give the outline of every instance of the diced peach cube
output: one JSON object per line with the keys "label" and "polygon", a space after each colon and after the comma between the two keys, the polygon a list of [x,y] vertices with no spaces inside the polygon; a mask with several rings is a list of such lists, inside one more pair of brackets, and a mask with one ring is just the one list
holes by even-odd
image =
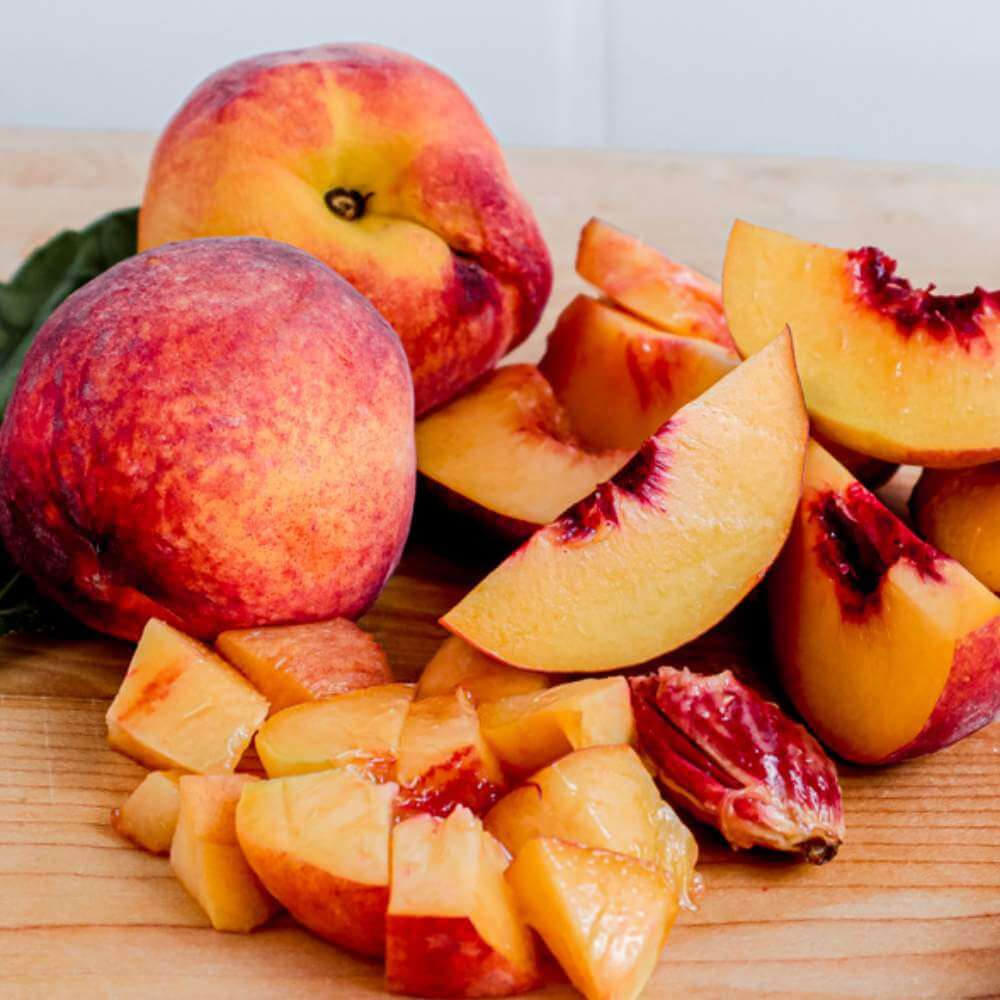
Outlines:
{"label": "diced peach cube", "polygon": [[385,780],[395,777],[401,731],[413,696],[414,686],[409,684],[391,684],[361,689],[320,701],[305,703],[287,708],[268,719],[258,733],[255,743],[262,764],[270,778],[301,774],[349,765],[360,767]]}
{"label": "diced peach cube", "polygon": [[692,896],[698,895],[700,881],[694,870],[699,852],[693,835],[664,800],[636,752],[630,746],[598,746],[575,751],[532,775],[529,780],[498,801],[483,822],[514,856],[531,840],[541,837],[557,837],[583,846],[604,849],[630,855],[667,872],[682,900],[690,905]]}
{"label": "diced peach cube", "polygon": [[627,681],[621,676],[597,679],[593,678],[559,685],[531,694],[515,695],[480,705],[479,714],[484,736],[505,767],[520,773],[532,772],[573,750],[598,745],[628,744],[634,742],[635,730]]}
{"label": "diced peach cube", "polygon": [[678,911],[678,898],[669,879],[659,870],[633,858],[605,850],[583,847],[556,839],[540,838],[526,844],[506,873],[521,912],[552,952],[575,987],[589,1000],[635,1000],[652,974]]}
{"label": "diced peach cube", "polygon": [[122,805],[112,810],[110,823],[117,832],[152,853],[164,854],[169,852],[179,813],[179,792],[178,783],[183,771],[151,771]]}
{"label": "diced peach cube", "polygon": [[374,639],[349,619],[333,619],[326,621],[299,625],[256,628],[222,632],[215,641],[218,651],[235,666],[270,700],[272,714],[296,704],[317,700],[353,690],[390,683],[392,678],[385,655]]}
{"label": "diced peach cube", "polygon": [[460,688],[451,693],[413,701],[401,734],[397,775],[401,788],[400,813],[427,812],[444,816],[460,804],[482,816],[499,797],[504,783],[504,776],[496,757],[483,737],[477,712],[465,690]]}
{"label": "diced peach cube", "polygon": [[391,783],[380,784],[350,767],[256,783],[246,786],[236,812],[237,836],[247,859],[268,890],[306,927],[326,940],[364,955],[382,955],[385,945],[385,915],[389,892],[389,846],[396,786]]}
{"label": "diced peach cube", "polygon": [[268,702],[250,683],[206,646],[157,619],[149,619],[134,653],[128,671],[107,713],[108,736],[110,745],[152,768],[177,769],[199,773],[232,773],[254,734],[267,715]]}
{"label": "diced peach cube", "polygon": [[532,938],[515,906],[513,893],[503,877],[509,860],[500,844],[482,830],[481,822],[461,806],[445,819],[422,814],[397,824],[393,833],[391,891],[387,921],[386,974],[390,990],[414,995],[437,997],[502,997],[536,986],[539,978]]}
{"label": "diced peach cube", "polygon": [[180,809],[170,854],[171,864],[177,877],[206,913],[216,930],[246,932],[268,920],[277,910],[277,904],[265,890],[247,863],[237,841],[235,823],[235,810],[244,786],[260,779],[243,773],[232,775],[185,775],[179,779]]}
{"label": "diced peach cube", "polygon": [[535,692],[550,686],[546,675],[509,666],[484,654],[457,636],[450,636],[441,645],[422,673],[417,688],[417,699],[450,693],[460,687],[464,689],[476,704],[513,695]]}

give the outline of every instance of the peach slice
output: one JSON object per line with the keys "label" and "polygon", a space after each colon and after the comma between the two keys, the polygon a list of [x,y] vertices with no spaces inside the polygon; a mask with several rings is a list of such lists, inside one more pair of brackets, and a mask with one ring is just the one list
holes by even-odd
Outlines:
{"label": "peach slice", "polygon": [[497,760],[483,736],[475,707],[465,691],[460,688],[450,694],[430,697],[414,701],[410,707],[400,736],[397,777],[401,786],[399,813],[404,816],[416,812],[426,812],[441,816],[447,815],[458,805],[463,805],[478,815],[484,814],[502,794],[504,777]]}
{"label": "peach slice", "polygon": [[817,428],[830,440],[885,461],[947,467],[979,464],[1000,458],[1000,395],[995,388],[1000,376],[1000,293],[978,289],[964,296],[938,296],[929,289],[916,289],[895,274],[895,261],[873,247],[844,251],[804,242],[739,220],[730,234],[724,273],[725,309],[732,333],[743,354],[753,354],[769,341],[777,324],[791,324],[808,408]]}
{"label": "peach slice", "polygon": [[801,488],[802,460],[809,430],[788,331],[754,358],[740,366],[671,418],[620,473],[520,547],[440,620],[444,626],[488,654],[516,666],[553,673],[601,671],[646,661],[697,637],[725,616],[754,586],[777,555],[790,528]]}
{"label": "peach slice", "polygon": [[633,1000],[638,997],[653,971],[678,911],[678,893],[661,871],[634,858],[609,851],[580,846],[552,838],[538,838],[524,845],[506,874],[524,918],[538,932],[575,987],[589,1000]]}
{"label": "peach slice", "polygon": [[152,768],[178,769],[202,773],[232,772],[268,711],[268,702],[240,674],[207,647],[155,618],[148,620],[126,674],[106,716],[110,745]]}
{"label": "peach slice", "polygon": [[581,437],[594,447],[635,450],[682,406],[691,401],[735,367],[739,359],[734,353],[706,340],[672,335],[656,328],[610,305],[581,294],[562,312],[548,338],[546,352],[539,366]]}
{"label": "peach slice", "polygon": [[267,720],[257,735],[255,745],[262,764],[270,778],[314,772],[349,765],[360,768],[379,778],[389,779],[395,776],[401,730],[415,689],[411,684],[391,684],[361,689],[316,702],[305,703],[283,710]]}
{"label": "peach slice", "polygon": [[419,680],[416,697],[422,698],[451,693],[459,688],[466,691],[475,704],[518,694],[532,693],[546,688],[549,683],[545,675],[512,667],[485,655],[456,636],[449,636],[442,644],[424,670]]}
{"label": "peach slice", "polygon": [[474,384],[466,394],[416,424],[418,470],[444,494],[445,501],[473,515],[511,537],[523,537],[557,517],[627,462],[629,452],[587,449],[577,437],[545,378],[531,365],[512,365],[495,371]]}
{"label": "peach slice", "polygon": [[179,814],[170,852],[170,862],[177,877],[206,913],[215,929],[224,931],[247,932],[267,921],[278,908],[247,863],[237,841],[234,816],[243,789],[259,784],[257,777],[243,773],[230,775],[184,775],[179,780]]}
{"label": "peach slice", "polygon": [[183,771],[151,771],[122,805],[112,810],[111,825],[120,834],[151,853],[164,854],[169,852],[179,813],[180,800],[178,783]]}
{"label": "peach slice", "polygon": [[333,619],[309,624],[225,631],[217,637],[216,646],[221,655],[240,670],[270,701],[272,714],[295,704],[317,700],[360,688],[391,683],[392,679],[385,655],[373,638],[348,619]]}
{"label": "peach slice", "polygon": [[812,442],[807,453],[803,499],[791,535],[770,579],[771,629],[784,686],[808,724],[825,743],[844,758],[863,763],[898,761],[946,746],[992,721],[1000,710],[1000,600],[956,562],[920,540],[822,448]]}
{"label": "peach slice", "polygon": [[647,321],[672,333],[712,341],[735,353],[735,348],[726,324],[719,285],[691,268],[673,261],[659,251],[600,219],[592,218],[581,231],[576,264],[577,273],[607,295],[614,302]]}
{"label": "peach slice", "polygon": [[387,921],[386,974],[389,987],[395,991],[425,997],[501,997],[528,990],[538,984],[539,976],[532,938],[518,912],[504,874],[508,861],[506,853],[470,812],[460,806],[446,819],[422,815],[400,822],[393,831],[391,891]]}
{"label": "peach slice", "polygon": [[911,509],[918,531],[939,549],[956,559],[992,591],[1000,593],[1000,462],[962,470],[924,470],[911,497]]}
{"label": "peach slice", "polygon": [[352,768],[342,769],[259,782],[246,787],[236,810],[236,832],[247,861],[271,894],[304,926],[324,939],[355,952],[375,956],[384,953],[386,907],[389,893],[389,848],[393,803],[398,787],[391,783],[380,784]]}
{"label": "peach slice", "polygon": [[479,716],[485,737],[506,768],[515,773],[526,774],[546,765],[572,751],[591,746],[626,744],[634,741],[635,731],[627,681],[623,677],[591,678],[559,685],[535,693],[511,696],[479,705]]}
{"label": "peach slice", "polygon": [[573,752],[532,775],[530,779],[500,800],[484,819],[484,825],[515,857],[526,844],[537,837],[557,837],[583,846],[605,849],[628,855],[667,871],[687,905],[701,891],[695,869],[699,850],[693,835],[661,797],[654,782],[631,746],[595,746]]}

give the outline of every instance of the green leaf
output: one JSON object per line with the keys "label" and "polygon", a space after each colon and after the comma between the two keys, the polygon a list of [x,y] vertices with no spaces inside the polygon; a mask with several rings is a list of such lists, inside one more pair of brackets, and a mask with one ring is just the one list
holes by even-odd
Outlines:
{"label": "green leaf", "polygon": [[[79,288],[120,261],[136,253],[138,208],[129,208],[110,213],[80,231],[68,230],[61,232],[31,254],[7,283],[0,282],[0,418],[6,408],[25,357],[40,327],[60,303]],[[29,579],[19,572],[0,544],[0,636],[14,632],[45,632],[63,635],[77,633],[81,630],[66,612],[40,595]]]}

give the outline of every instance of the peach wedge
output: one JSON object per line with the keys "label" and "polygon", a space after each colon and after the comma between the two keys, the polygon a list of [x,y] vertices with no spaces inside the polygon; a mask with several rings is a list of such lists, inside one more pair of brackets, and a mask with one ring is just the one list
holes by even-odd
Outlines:
{"label": "peach wedge", "polygon": [[697,637],[725,616],[759,581],[780,550],[790,528],[799,496],[808,427],[789,334],[785,332],[756,357],[742,364],[664,424],[622,471],[520,547],[441,619],[444,626],[483,651],[512,665],[551,673],[601,671],[643,662]]}
{"label": "peach wedge", "polygon": [[945,746],[989,723],[1000,711],[1000,600],[959,564],[922,541],[815,442],[808,449],[802,502],[789,540],[771,575],[769,591],[773,640],[784,687],[818,737],[842,757],[862,764],[904,760]]}
{"label": "peach wedge", "polygon": [[392,840],[392,884],[387,921],[386,976],[391,990],[424,997],[501,997],[524,991],[538,984],[539,977],[532,937],[516,909],[512,893],[503,876],[509,862],[503,848],[466,809],[458,808],[446,819],[421,814],[396,825]]}
{"label": "peach wedge", "polygon": [[719,284],[691,268],[675,262],[659,251],[627,233],[597,218],[592,218],[581,231],[576,264],[577,272],[615,303],[661,329],[684,336],[712,341],[735,354],[735,347],[726,325]]}
{"label": "peach wedge", "polygon": [[960,562],[990,590],[1000,593],[1000,462],[961,470],[924,470],[911,497],[910,506],[918,531],[931,543]]}
{"label": "peach wedge", "polygon": [[931,288],[915,289],[895,272],[896,262],[872,246],[846,252],[806,242],[738,220],[729,238],[723,280],[725,311],[733,336],[744,356],[762,349],[772,336],[775,325],[789,323],[792,329],[807,404],[816,427],[830,440],[867,455],[887,461],[939,467],[973,466],[1000,458],[1000,392],[1000,292],[975,291],[959,296],[935,295]]}
{"label": "peach wedge", "polygon": [[537,838],[525,844],[507,873],[525,920],[538,932],[575,987],[589,1000],[636,1000],[651,975],[678,912],[678,895],[671,881],[659,870],[631,857],[604,850],[584,847],[553,838]]}
{"label": "peach wedge", "polygon": [[621,450],[590,450],[577,437],[545,378],[531,365],[513,365],[496,370],[476,383],[467,393],[417,424],[416,434],[418,471],[441,493],[446,503],[475,517],[511,537],[523,537],[552,520],[624,465],[631,454]]}
{"label": "peach wedge", "polygon": [[732,352],[706,340],[669,334],[607,303],[580,294],[561,314],[548,338],[546,352],[539,365],[579,435],[593,447],[635,449],[682,406],[691,401],[734,368],[740,359]]}
{"label": "peach wedge", "polygon": [[243,853],[260,880],[300,923],[322,938],[363,955],[383,954],[389,875],[389,842],[396,785],[374,783],[369,777],[350,768],[253,783],[245,788],[236,810],[236,831]]}

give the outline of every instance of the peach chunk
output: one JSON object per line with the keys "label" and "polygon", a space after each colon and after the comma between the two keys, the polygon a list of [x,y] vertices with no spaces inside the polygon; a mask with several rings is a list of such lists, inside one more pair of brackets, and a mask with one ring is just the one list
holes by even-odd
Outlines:
{"label": "peach chunk", "polygon": [[261,727],[255,742],[258,755],[269,777],[273,778],[324,770],[349,765],[362,768],[376,776],[387,779],[394,777],[402,728],[415,689],[411,684],[391,684],[362,689],[319,701],[293,706],[274,715]]}
{"label": "peach chunk", "polygon": [[324,939],[363,955],[381,955],[384,950],[386,905],[388,900],[390,831],[396,786],[391,783],[378,784],[366,775],[349,767],[335,770],[264,781],[246,787],[236,810],[236,832],[247,861],[267,888],[301,924]]}
{"label": "peach chunk", "polygon": [[538,984],[539,976],[532,937],[517,911],[512,892],[503,876],[509,860],[501,845],[482,829],[481,822],[461,806],[445,819],[423,815],[400,822],[393,831],[391,891],[387,921],[386,974],[390,990],[426,997],[502,997],[527,990]]}
{"label": "peach chunk", "polygon": [[206,913],[215,929],[225,931],[247,932],[268,920],[278,908],[249,866],[238,843],[234,816],[243,790],[260,782],[255,776],[240,773],[232,775],[184,775],[179,780],[179,813],[170,853],[170,862],[177,877]]}
{"label": "peach chunk", "polygon": [[801,487],[802,464],[808,428],[790,337],[786,330],[763,352],[741,365],[676,414],[645,444],[625,468],[514,552],[441,619],[442,625],[483,651],[514,666],[549,672],[596,672],[644,662],[694,639],[723,618],[758,582],[780,550],[793,519]]}
{"label": "peach chunk", "polygon": [[600,848],[632,856],[666,871],[689,907],[700,891],[700,880],[694,871],[699,851],[693,835],[664,800],[636,752],[629,746],[593,746],[568,754],[537,773],[498,802],[484,819],[484,825],[515,857],[528,842],[539,837],[556,837],[587,847]]}
{"label": "peach chunk", "polygon": [[448,814],[459,804],[479,815],[484,814],[500,796],[504,782],[500,765],[482,734],[476,709],[465,691],[460,688],[451,693],[415,700],[409,708],[400,738],[397,777],[401,787],[399,808],[402,816],[414,812],[426,812],[441,816]]}
{"label": "peach chunk", "polygon": [[506,768],[515,773],[525,774],[545,765],[572,751],[591,746],[625,744],[634,741],[635,731],[627,681],[622,677],[588,679],[562,684],[534,693],[511,696],[479,705],[479,715],[485,737]]}
{"label": "peach chunk", "polygon": [[924,470],[910,500],[912,513],[919,532],[936,547],[956,559],[992,591],[1000,593],[1000,462],[961,470]]}
{"label": "peach chunk", "polygon": [[726,324],[719,285],[691,268],[673,261],[651,246],[597,218],[592,218],[581,231],[576,264],[577,272],[607,295],[612,301],[647,321],[669,332],[712,341],[735,353],[735,348]]}
{"label": "peach chunk", "polygon": [[180,801],[178,783],[183,771],[151,771],[122,805],[112,810],[110,823],[117,832],[148,851],[158,854],[165,854],[169,852],[179,813]]}
{"label": "peach chunk", "polygon": [[495,371],[474,384],[467,393],[418,423],[416,431],[418,471],[435,486],[447,504],[472,515],[510,537],[523,537],[554,518],[626,463],[629,452],[588,449],[575,435],[568,419],[545,379],[533,365],[512,365]]}
{"label": "peach chunk", "polygon": [[809,243],[737,220],[730,236],[724,271],[725,309],[732,333],[742,353],[750,355],[768,344],[776,325],[788,323],[792,329],[808,408],[816,427],[827,439],[884,461],[946,467],[974,465],[1000,458],[1000,395],[995,388],[1000,376],[1000,292],[975,291],[959,296],[934,295],[932,288],[916,289],[895,273],[895,261],[873,247],[845,251]]}
{"label": "peach chunk", "polygon": [[317,700],[353,690],[393,682],[385,655],[374,639],[350,620],[342,618],[308,624],[226,631],[215,640],[218,651],[244,674],[270,701],[272,713],[299,703]]}
{"label": "peach chunk", "polygon": [[422,673],[417,688],[417,699],[450,693],[460,688],[466,691],[474,703],[495,700],[511,695],[531,693],[548,687],[548,679],[542,674],[511,667],[482,653],[456,636],[450,636],[441,645]]}
{"label": "peach chunk", "polygon": [[580,436],[593,447],[635,449],[682,406],[691,401],[735,367],[739,359],[734,353],[709,341],[666,333],[607,303],[580,294],[562,313],[548,339],[546,351],[539,365]]}
{"label": "peach chunk", "polygon": [[152,768],[180,769],[200,773],[233,772],[254,733],[268,714],[268,702],[242,676],[207,647],[155,618],[148,620],[126,674],[106,716],[110,745]]}
{"label": "peach chunk", "polygon": [[922,541],[815,442],[808,448],[802,501],[789,541],[770,578],[771,629],[784,687],[811,728],[834,751],[853,762],[870,763],[902,760],[943,747],[992,721],[1000,710],[1000,600],[959,564]]}
{"label": "peach chunk", "polygon": [[638,997],[653,971],[678,911],[678,894],[663,872],[634,858],[609,851],[584,847],[553,838],[538,838],[524,845],[506,874],[525,919],[538,932],[575,987],[589,1000],[633,1000]]}

